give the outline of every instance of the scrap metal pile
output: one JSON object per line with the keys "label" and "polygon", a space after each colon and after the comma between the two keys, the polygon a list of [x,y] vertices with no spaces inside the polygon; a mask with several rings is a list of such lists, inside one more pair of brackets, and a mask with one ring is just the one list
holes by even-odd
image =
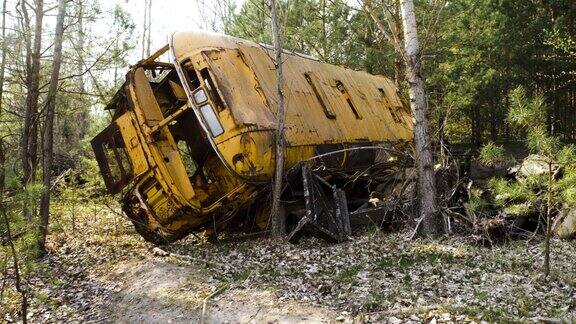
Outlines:
{"label": "scrap metal pile", "polygon": [[412,211],[415,205],[415,175],[412,168],[395,160],[395,168],[389,163],[376,164],[354,172],[332,171],[322,165],[314,167],[312,163],[302,163],[300,171],[294,174],[282,199],[284,201],[289,227],[288,241],[296,242],[305,234],[311,234],[331,242],[342,242],[349,238],[353,230],[366,225],[372,225],[380,227],[394,226],[411,219]]}

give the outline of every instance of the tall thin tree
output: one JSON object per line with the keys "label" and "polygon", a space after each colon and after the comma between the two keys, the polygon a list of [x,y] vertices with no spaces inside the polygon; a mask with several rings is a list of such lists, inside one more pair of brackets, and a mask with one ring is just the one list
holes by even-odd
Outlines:
{"label": "tall thin tree", "polygon": [[23,324],[27,324],[28,322],[27,315],[28,317],[29,295],[29,291],[26,286],[22,279],[21,275],[20,258],[16,247],[14,243],[14,238],[12,234],[10,222],[6,209],[5,205],[0,196],[0,213],[3,217],[5,230],[5,234],[7,239],[7,245],[9,245],[12,258],[13,262],[13,272],[14,282],[16,290],[21,296],[21,306],[20,310]]}
{"label": "tall thin tree", "polygon": [[142,58],[146,58],[150,55],[151,37],[151,20],[152,0],[144,0],[144,19],[143,24],[142,47]]}
{"label": "tall thin tree", "polygon": [[[3,0],[2,13],[1,38],[1,50],[0,75],[0,118],[2,115],[3,109],[4,85],[5,76],[6,60],[7,49],[6,28],[7,6],[7,0]],[[0,199],[2,199],[2,194],[4,190],[5,180],[5,163],[6,158],[4,150],[4,143],[3,139],[0,133]]]}
{"label": "tall thin tree", "polygon": [[400,4],[404,34],[405,59],[407,80],[409,85],[410,103],[414,119],[414,129],[415,157],[418,173],[418,189],[420,209],[420,215],[417,230],[422,236],[433,236],[443,232],[443,225],[441,216],[438,211],[436,200],[436,192],[428,117],[428,107],[421,70],[421,56],[413,0],[401,0]]}
{"label": "tall thin tree", "polygon": [[[38,113],[39,83],[41,63],[41,55],[42,37],[44,10],[44,4],[43,0],[37,0],[34,7],[35,21],[33,46],[27,55],[29,59],[28,61],[26,82],[27,84],[26,109],[24,125],[25,135],[22,140],[26,143],[22,145],[24,169],[24,185],[29,184],[33,177],[37,161],[38,119]],[[27,2],[22,0],[22,11],[27,15]],[[25,36],[30,38],[30,35]]]}
{"label": "tall thin tree", "polygon": [[146,57],[149,57],[151,53],[150,49],[151,47],[151,21],[152,13],[151,15],[152,9],[152,0],[148,0],[147,19],[147,29],[146,50]]}
{"label": "tall thin tree", "polygon": [[[44,4],[43,0],[36,0],[34,9],[35,15],[34,40],[32,47],[29,27],[25,35],[27,51],[26,56],[26,84],[27,92],[25,100],[25,109],[24,122],[21,141],[21,162],[23,165],[23,171],[22,184],[25,190],[33,182],[38,159],[37,155],[38,145],[38,100],[40,93],[39,83],[41,63],[41,52],[44,9]],[[23,0],[20,3],[25,23],[30,21],[28,16],[27,1]],[[32,211],[27,204],[24,208],[25,217],[29,222],[32,218]]]}
{"label": "tall thin tree", "polygon": [[[83,95],[86,91],[84,75],[86,46],[85,47],[86,33],[84,24],[85,14],[85,0],[77,0],[77,9],[78,17],[76,34],[78,58],[76,66],[76,73],[78,76],[77,80],[78,92]],[[87,107],[77,107],[77,112],[74,114],[78,123],[78,135],[75,141],[79,141],[84,138],[88,129],[87,125],[88,113]],[[84,106],[81,102],[80,106]]]}
{"label": "tall thin tree", "polygon": [[[76,34],[77,32],[77,39],[78,55],[83,56],[85,50],[84,46],[85,42],[84,17],[84,0],[78,0],[77,3],[77,9],[78,17]],[[76,71],[79,76],[78,79],[78,89],[80,93],[84,93],[85,89],[84,76],[83,78],[84,63],[84,59],[80,57],[77,61]]]}
{"label": "tall thin tree", "polygon": [[277,16],[276,0],[270,0],[268,4],[271,16],[272,32],[275,57],[275,66],[277,81],[277,95],[278,99],[277,116],[277,129],[275,139],[275,149],[276,159],[272,206],[271,213],[272,236],[277,237],[281,237],[285,232],[285,216],[281,209],[281,197],[283,184],[284,162],[285,136],[284,127],[285,129],[285,100],[283,88],[284,88],[284,78],[282,66],[282,44]]}
{"label": "tall thin tree", "polygon": [[58,89],[60,70],[62,59],[62,48],[64,28],[64,22],[66,10],[66,4],[67,0],[59,0],[58,7],[58,13],[56,26],[54,46],[53,63],[50,82],[47,96],[46,113],[43,137],[43,188],[40,205],[39,249],[41,253],[46,253],[45,244],[49,221],[50,196],[51,188],[51,172],[53,160],[53,135],[56,100]]}

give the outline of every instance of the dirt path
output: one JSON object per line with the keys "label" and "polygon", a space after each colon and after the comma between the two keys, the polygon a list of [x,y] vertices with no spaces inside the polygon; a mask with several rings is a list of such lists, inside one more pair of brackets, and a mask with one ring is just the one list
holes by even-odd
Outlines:
{"label": "dirt path", "polygon": [[[205,291],[207,285],[211,280],[210,275],[187,265],[178,265],[152,258],[139,261],[132,261],[118,264],[103,279],[121,284],[110,302],[111,312],[110,321],[121,323],[199,323],[202,311],[203,297],[210,293]],[[246,287],[231,286],[208,301],[205,319],[205,323],[268,323],[272,322],[289,323],[332,323],[338,315],[331,310],[310,306],[294,301],[279,301],[273,291]]]}
{"label": "dirt path", "polygon": [[[442,240],[409,240],[407,233],[366,232],[343,244],[333,245],[314,239],[304,239],[297,245],[265,240],[212,244],[191,237],[159,249],[148,244],[135,234],[129,224],[118,224],[104,216],[79,221],[76,235],[51,235],[52,253],[46,258],[44,276],[37,277],[29,284],[37,297],[30,308],[30,323],[60,322],[78,323],[200,323],[203,299],[216,291],[221,292],[209,301],[205,318],[206,323],[328,323],[355,319],[370,323],[418,323],[435,321],[439,323],[482,322],[537,322],[540,317],[573,323],[576,319],[576,242],[553,239],[552,249],[554,260],[551,276],[546,279],[541,276],[541,249],[539,244],[520,241],[490,248],[468,244],[455,238]],[[16,322],[18,317],[17,309],[3,317],[8,322]]]}

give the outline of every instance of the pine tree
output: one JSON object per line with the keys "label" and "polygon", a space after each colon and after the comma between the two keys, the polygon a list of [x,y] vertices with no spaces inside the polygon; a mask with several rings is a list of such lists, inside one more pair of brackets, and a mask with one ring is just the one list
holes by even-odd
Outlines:
{"label": "pine tree", "polygon": [[[536,183],[545,207],[541,218],[544,219],[545,233],[543,252],[544,258],[542,270],[544,275],[548,276],[550,272],[550,246],[552,234],[553,217],[557,212],[561,203],[568,203],[574,205],[576,201],[571,193],[573,192],[573,177],[565,175],[565,180],[556,178],[555,173],[559,168],[563,168],[567,174],[573,175],[576,148],[572,145],[563,146],[559,138],[550,134],[547,130],[547,115],[550,108],[546,103],[544,97],[540,95],[529,97],[523,87],[516,87],[510,94],[511,107],[508,116],[509,123],[513,126],[527,130],[526,144],[531,152],[537,155],[538,160],[536,162],[544,164],[546,170],[543,175],[537,174],[525,181],[509,183],[502,181],[498,184],[498,191],[502,193],[509,191],[522,192],[521,196],[530,197],[529,202],[533,204],[536,200],[536,196],[533,191]],[[502,159],[504,151],[502,147],[489,143],[481,151],[482,160],[486,163],[492,163]]]}

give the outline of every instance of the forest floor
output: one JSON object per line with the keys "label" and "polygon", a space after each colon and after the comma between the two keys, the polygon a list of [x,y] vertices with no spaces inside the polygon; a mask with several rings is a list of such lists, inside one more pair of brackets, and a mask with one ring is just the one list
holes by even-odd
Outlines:
{"label": "forest floor", "polygon": [[[349,242],[333,245],[309,238],[296,245],[268,240],[253,240],[244,242],[212,244],[191,236],[185,240],[160,249],[145,242],[134,232],[129,222],[107,207],[89,202],[72,208],[68,205],[56,205],[49,242],[51,252],[29,284],[34,296],[29,315],[32,322],[103,322],[182,323],[199,322],[205,305],[205,323],[279,322],[283,323],[318,322],[384,322],[388,323],[514,321],[531,322],[576,320],[576,242],[552,240],[552,273],[547,279],[541,276],[541,246],[540,242],[517,241],[490,248],[469,244],[458,238],[448,238],[434,241],[420,240],[410,241],[407,233],[384,233],[369,229]],[[16,315],[8,311],[0,320],[13,321]]]}

